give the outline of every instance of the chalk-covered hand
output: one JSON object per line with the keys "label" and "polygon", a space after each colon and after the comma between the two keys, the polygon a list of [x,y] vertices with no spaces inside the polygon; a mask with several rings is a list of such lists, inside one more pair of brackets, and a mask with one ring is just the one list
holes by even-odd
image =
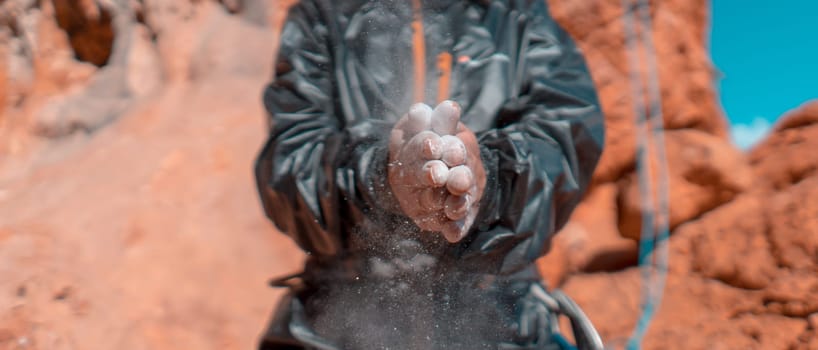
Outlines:
{"label": "chalk-covered hand", "polygon": [[388,179],[393,193],[405,214],[413,220],[417,226],[424,230],[442,233],[449,242],[457,242],[464,238],[474,221],[485,186],[486,177],[476,138],[473,132],[460,122],[460,107],[453,101],[444,101],[433,110],[427,105],[420,103],[413,105],[408,113],[400,119],[393,129],[390,138]]}

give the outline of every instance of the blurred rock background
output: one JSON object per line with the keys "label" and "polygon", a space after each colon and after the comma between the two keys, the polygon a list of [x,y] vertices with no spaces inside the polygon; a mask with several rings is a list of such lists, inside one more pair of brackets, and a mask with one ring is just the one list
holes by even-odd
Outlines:
{"label": "blurred rock background", "polygon": [[[252,349],[281,292],[266,287],[266,278],[298,270],[304,256],[263,217],[254,188],[251,163],[265,137],[266,123],[260,100],[262,86],[270,79],[278,29],[292,0],[0,0],[0,349]],[[818,349],[818,152],[818,102],[809,103],[781,118],[771,134],[747,153],[740,151],[728,138],[727,124],[714,89],[716,70],[708,54],[709,16],[705,0],[654,0],[651,7],[665,122],[670,181],[670,267],[664,299],[643,345],[650,349]],[[641,283],[636,254],[642,212],[635,172],[635,137],[622,22],[623,9],[619,0],[549,0],[553,14],[578,41],[586,54],[606,112],[607,145],[590,193],[556,240],[552,252],[537,263],[551,286],[565,289],[583,307],[609,344],[620,345],[632,331],[640,310]]]}

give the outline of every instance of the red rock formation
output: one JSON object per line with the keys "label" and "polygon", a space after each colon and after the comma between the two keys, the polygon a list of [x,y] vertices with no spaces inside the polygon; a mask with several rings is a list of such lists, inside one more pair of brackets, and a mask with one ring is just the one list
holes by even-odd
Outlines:
{"label": "red rock formation", "polygon": [[[665,135],[665,148],[669,158],[667,164],[668,170],[670,213],[669,224],[671,229],[729,201],[737,195],[749,189],[753,181],[753,173],[743,154],[733,145],[725,140],[694,129],[669,130]],[[623,236],[638,239],[640,234],[642,214],[651,209],[642,202],[637,174],[632,173],[623,177],[619,182],[620,189],[619,204],[619,230]],[[658,165],[655,161],[649,164],[654,175]]]}
{"label": "red rock formation", "polygon": [[[818,329],[814,316],[818,310],[818,176],[814,174],[804,177],[796,177],[794,183],[780,182],[781,190],[760,187],[742,194],[734,199],[675,229],[670,240],[670,265],[667,284],[660,309],[648,332],[644,346],[653,349],[786,349],[810,349],[815,346]],[[637,299],[642,291],[637,268],[630,268],[619,272],[603,274],[582,273],[569,276],[563,287],[582,306],[609,342],[624,341],[633,329],[640,307]],[[753,151],[755,174],[766,174],[773,179],[787,179],[793,168],[785,166],[766,168],[767,164],[783,165],[777,159],[803,153],[801,166],[808,168],[818,164],[804,152],[800,143],[778,143],[782,139],[808,139],[811,128],[801,128],[796,132],[784,125],[810,125],[803,113],[806,107],[784,118],[777,129]],[[766,147],[775,147],[773,152]]]}
{"label": "red rock formation", "polygon": [[[267,278],[298,270],[302,255],[285,236],[277,234],[260,209],[251,170],[254,156],[266,136],[260,92],[270,75],[275,41],[273,30],[225,12],[213,2],[173,2],[139,1],[143,9],[110,9],[116,37],[108,60],[101,67],[80,61],[69,34],[59,26],[53,3],[73,7],[83,2],[67,1],[2,1],[0,5],[0,71],[8,74],[0,92],[6,102],[0,125],[0,348],[53,349],[69,348],[178,349],[247,349],[253,346],[281,292],[267,287]],[[114,2],[102,1],[91,4],[106,7]]]}
{"label": "red rock formation", "polygon": [[[726,122],[717,103],[713,86],[714,72],[706,47],[708,18],[706,1],[652,1],[653,34],[665,127],[672,132],[666,133],[666,146],[669,159],[670,183],[670,225],[674,228],[730,200],[750,186],[752,175],[744,157],[726,138]],[[578,42],[585,53],[599,92],[603,109],[606,115],[606,147],[594,178],[597,185],[617,183],[616,204],[598,204],[584,203],[573,218],[572,223],[564,232],[566,236],[577,236],[570,231],[580,227],[598,227],[599,218],[614,217],[616,228],[596,228],[588,241],[596,242],[600,237],[638,237],[641,227],[641,215],[646,209],[641,202],[635,174],[635,120],[631,94],[629,65],[626,54],[623,19],[624,10],[621,1],[549,1],[553,14]],[[560,237],[554,244],[552,256],[540,260],[539,265],[553,285],[565,276],[557,271],[589,271],[583,261],[599,261],[603,256],[614,266],[632,265],[636,258],[633,248],[622,250],[628,243],[621,244],[617,254],[611,254],[601,245],[579,245],[574,238],[569,249],[567,237]],[[576,255],[589,257],[570,260],[557,257]],[[617,235],[607,234],[611,230],[620,231]]]}
{"label": "red rock formation", "polygon": [[616,197],[618,189],[615,183],[609,183],[595,187],[583,202],[578,207],[566,227],[554,238],[553,247],[550,253],[537,262],[541,272],[550,286],[559,286],[567,275],[581,271],[613,271],[635,265],[637,261],[637,242],[622,236],[617,226],[617,206]]}
{"label": "red rock formation", "polygon": [[813,151],[818,149],[818,101],[813,101],[802,106],[788,115],[775,126],[773,134],[755,147],[750,153],[750,160],[756,170],[758,177],[774,189],[780,190],[818,173],[818,152]]}
{"label": "red rock formation", "polygon": [[[717,104],[714,91],[714,70],[707,51],[707,39],[708,6],[706,0],[663,0],[652,2],[653,36],[659,68],[663,117],[669,129],[692,128],[726,139],[726,123]],[[595,178],[599,181],[614,180],[633,167],[635,150],[634,119],[629,74],[629,66],[625,49],[625,34],[622,18],[624,11],[621,0],[591,0],[571,1],[549,0],[553,15],[579,43],[586,56],[599,91],[601,100],[606,116],[606,148]]]}
{"label": "red rock formation", "polygon": [[[816,193],[818,162],[813,151],[818,134],[818,103],[808,104],[782,119],[772,134],[745,157],[724,138],[724,120],[716,106],[712,89],[712,71],[704,48],[706,15],[703,4],[678,1],[652,2],[665,120],[668,130],[666,134],[670,188],[671,262],[663,303],[645,339],[645,349],[753,349],[814,348],[818,342],[818,323],[808,315],[816,312],[814,302],[818,228]],[[546,278],[554,285],[560,285],[582,305],[609,344],[622,344],[632,333],[640,310],[641,282],[637,268],[597,273],[587,265],[588,259],[612,256],[605,244],[587,243],[617,241],[619,236],[638,238],[644,204],[640,202],[633,166],[633,131],[621,35],[619,1],[551,1],[554,11],[585,50],[601,94],[609,138],[597,177],[598,188],[592,191],[554,243],[553,253],[538,262]],[[608,262],[615,267],[634,260],[634,251],[620,248],[619,259]],[[617,182],[616,203],[600,199],[610,188],[609,182]]]}

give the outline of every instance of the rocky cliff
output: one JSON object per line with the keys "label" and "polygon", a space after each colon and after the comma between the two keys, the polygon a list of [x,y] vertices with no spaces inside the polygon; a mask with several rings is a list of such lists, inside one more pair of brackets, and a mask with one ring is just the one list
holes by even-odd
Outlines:
{"label": "rocky cliff", "polygon": [[[266,278],[298,269],[303,255],[262,217],[250,168],[266,128],[260,101],[261,86],[269,79],[278,26],[290,1],[238,0],[157,1],[151,0],[0,0],[0,348],[57,349],[123,348],[128,349],[251,349],[280,293],[265,286]],[[658,0],[652,2],[653,32],[657,52],[670,175],[671,264],[663,303],[646,337],[646,349],[818,348],[818,155],[811,150],[818,138],[818,104],[809,104],[783,118],[769,137],[748,153],[739,152],[726,137],[726,125],[713,88],[715,69],[707,56],[708,4],[703,0]],[[620,0],[550,1],[552,11],[585,50],[606,113],[607,145],[592,190],[539,266],[551,284],[567,290],[586,310],[609,344],[618,344],[629,335],[638,316],[641,281],[636,266],[636,246],[642,210],[634,172],[635,139]]]}

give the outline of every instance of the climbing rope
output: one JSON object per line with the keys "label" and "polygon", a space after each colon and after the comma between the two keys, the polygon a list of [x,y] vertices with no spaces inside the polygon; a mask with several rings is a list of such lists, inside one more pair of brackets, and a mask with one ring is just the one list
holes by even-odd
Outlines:
{"label": "climbing rope", "polygon": [[661,301],[667,273],[668,249],[666,242],[669,234],[668,174],[665,150],[663,117],[661,107],[661,98],[655,50],[652,39],[652,24],[649,1],[645,0],[623,0],[624,13],[623,17],[626,51],[629,63],[631,91],[635,116],[636,158],[636,165],[642,209],[642,223],[639,244],[639,266],[642,278],[641,313],[634,330],[627,342],[626,349],[639,349],[646,331]]}

